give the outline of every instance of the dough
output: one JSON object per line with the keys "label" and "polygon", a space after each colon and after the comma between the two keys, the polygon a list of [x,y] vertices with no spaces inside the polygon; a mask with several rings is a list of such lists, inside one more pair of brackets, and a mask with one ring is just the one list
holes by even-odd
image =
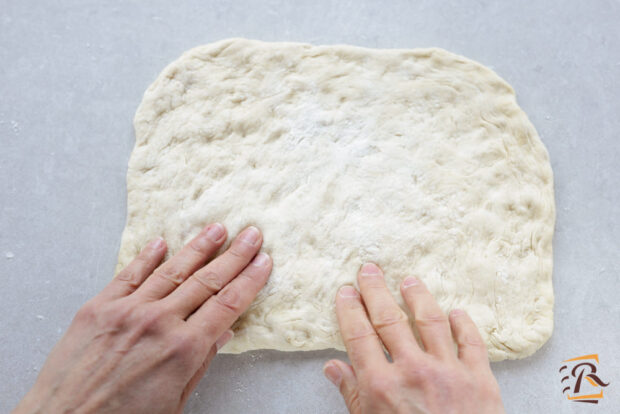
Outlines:
{"label": "dough", "polygon": [[275,266],[269,281],[250,308],[234,326],[235,337],[222,351],[232,353],[264,348],[292,351],[343,347],[335,319],[334,298],[339,285],[355,283],[357,268],[367,260],[383,266],[389,288],[404,308],[398,286],[408,274],[422,278],[445,311],[460,307],[469,312],[482,333],[492,361],[528,356],[541,346],[553,332],[552,241],[555,214],[552,173],[547,152],[530,121],[516,103],[514,90],[488,67],[440,49],[378,50],[347,46],[315,46],[293,43],[270,43],[241,39],[230,39],[191,49],[164,70],[146,92],[134,118],[136,141],[127,172],[128,214],[120,250],[118,269],[127,265],[149,239],[161,235],[166,239],[173,255],[208,222],[221,221],[232,235],[251,223],[264,231],[264,250],[273,256]]}

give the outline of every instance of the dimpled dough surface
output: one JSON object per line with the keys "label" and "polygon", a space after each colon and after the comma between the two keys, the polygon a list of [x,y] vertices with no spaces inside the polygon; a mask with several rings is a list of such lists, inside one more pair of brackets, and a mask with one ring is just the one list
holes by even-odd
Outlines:
{"label": "dimpled dough surface", "polygon": [[128,214],[120,250],[118,268],[125,267],[150,239],[160,235],[168,241],[170,253],[175,253],[208,222],[221,221],[233,236],[246,225],[256,225],[264,232],[264,250],[273,256],[274,268],[269,281],[250,308],[234,326],[235,338],[221,351],[234,353],[263,348],[291,351],[343,347],[335,318],[334,299],[338,286],[355,283],[357,270],[364,261],[374,261],[384,268],[388,286],[404,308],[398,285],[409,274],[423,279],[445,312],[458,307],[467,310],[479,327],[492,360],[524,357],[534,352],[548,339],[553,329],[552,238],[555,217],[552,173],[547,153],[530,121],[517,104],[513,89],[489,68],[441,49],[387,50],[230,39],[192,49],[164,69],[145,93],[134,119],[136,142],[127,170]]}

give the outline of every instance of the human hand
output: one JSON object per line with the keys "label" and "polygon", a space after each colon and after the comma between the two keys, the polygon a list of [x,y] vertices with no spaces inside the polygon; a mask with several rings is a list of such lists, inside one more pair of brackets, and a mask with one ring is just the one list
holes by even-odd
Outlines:
{"label": "human hand", "polygon": [[34,386],[14,411],[20,413],[98,412],[105,413],[180,413],[188,397],[201,378],[218,349],[232,337],[231,325],[245,311],[266,282],[272,267],[271,257],[263,253],[257,255],[262,243],[261,233],[253,226],[244,230],[224,253],[206,264],[226,240],[226,229],[220,224],[211,224],[173,257],[158,267],[165,255],[166,245],[162,238],[154,240],[96,296],[85,304],[77,313],[68,330],[50,354]]}
{"label": "human hand", "polygon": [[[361,267],[358,277],[361,295],[351,286],[343,286],[337,294],[336,307],[341,333],[352,365],[338,360],[329,360],[324,367],[325,376],[338,386],[348,408],[352,414],[367,413],[504,413],[498,385],[491,371],[485,346],[475,324],[464,311],[453,310],[447,318],[422,282],[412,277],[405,278],[401,286],[401,293],[408,307],[415,317],[415,323],[425,349],[420,348],[410,328],[406,314],[397,304],[387,288],[381,269],[370,263]],[[382,343],[394,362],[389,362],[385,356]],[[454,346],[453,337],[458,347],[458,355]]]}

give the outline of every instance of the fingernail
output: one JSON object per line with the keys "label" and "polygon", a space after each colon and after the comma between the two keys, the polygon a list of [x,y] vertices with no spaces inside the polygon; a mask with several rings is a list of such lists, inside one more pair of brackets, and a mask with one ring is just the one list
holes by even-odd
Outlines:
{"label": "fingernail", "polygon": [[339,386],[342,380],[342,373],[340,369],[335,364],[331,363],[327,363],[323,368],[324,374],[331,382],[337,386]]}
{"label": "fingernail", "polygon": [[231,340],[234,335],[233,331],[229,329],[224,333],[220,336],[220,337],[216,342],[216,347],[218,351]]}
{"label": "fingernail", "polygon": [[225,231],[223,225],[219,223],[215,223],[211,225],[210,225],[208,229],[206,234],[208,238],[214,242],[216,242],[220,240],[224,235]]}
{"label": "fingernail", "polygon": [[252,265],[258,266],[259,267],[263,266],[268,263],[269,257],[266,253],[261,253],[257,254],[252,261]]}
{"label": "fingernail", "polygon": [[419,280],[414,277],[410,276],[406,278],[405,279],[403,283],[403,287],[406,288],[417,285],[419,284]]}
{"label": "fingernail", "polygon": [[367,263],[362,266],[360,273],[361,276],[374,276],[381,275],[381,272],[378,266],[372,263]]}
{"label": "fingernail", "polygon": [[158,250],[163,247],[164,243],[164,241],[162,237],[157,237],[157,238],[151,241],[150,243],[150,247]]}
{"label": "fingernail", "polygon": [[350,286],[344,286],[339,289],[339,295],[342,297],[355,297],[359,296],[357,291],[354,287]]}
{"label": "fingernail", "polygon": [[256,227],[252,226],[249,226],[240,236],[240,240],[251,245],[254,245],[258,240],[260,235],[259,231]]}

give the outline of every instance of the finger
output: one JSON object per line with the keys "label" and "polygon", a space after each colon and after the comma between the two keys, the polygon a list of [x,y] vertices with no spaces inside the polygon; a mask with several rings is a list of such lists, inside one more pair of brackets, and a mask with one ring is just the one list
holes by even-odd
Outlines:
{"label": "finger", "polygon": [[368,319],[364,306],[356,289],[351,286],[344,286],[339,289],[336,299],[336,311],[341,334],[350,359],[353,366],[358,373],[366,369],[381,369],[381,364],[387,364],[387,360],[377,334]]}
{"label": "finger", "polygon": [[249,306],[260,290],[266,283],[272,268],[272,260],[266,253],[259,253],[243,271],[220,291],[208,300],[187,319],[188,323],[195,326],[202,331],[204,335],[213,340],[221,336]]}
{"label": "finger", "polygon": [[385,346],[394,359],[421,352],[408,323],[408,318],[404,311],[400,308],[387,288],[383,273],[377,265],[368,262],[360,270],[358,274],[358,281],[363,300],[373,325]]}
{"label": "finger", "polygon": [[156,269],[152,276],[148,278],[135,293],[149,300],[161,299],[170,293],[190,275],[204,264],[219,248],[224,242],[226,238],[226,229],[219,223],[215,223],[206,227],[174,256]]}
{"label": "finger", "polygon": [[469,315],[464,310],[456,309],[450,313],[450,322],[453,336],[458,346],[458,356],[460,360],[472,369],[482,367],[489,368],[489,363],[487,349],[477,327]]}
{"label": "finger", "polygon": [[222,334],[210,349],[205,359],[197,371],[190,380],[183,391],[181,399],[182,402],[181,406],[184,406],[187,399],[203,377],[211,362],[219,350],[234,336],[234,333],[231,329]]}
{"label": "finger", "polygon": [[252,226],[246,229],[238,235],[226,251],[207,265],[196,272],[164,300],[176,312],[184,319],[192,313],[213,295],[217,293],[246,267],[259,250],[262,243],[262,238],[259,230]]}
{"label": "finger", "polygon": [[350,365],[342,361],[336,360],[329,360],[324,366],[323,370],[326,377],[339,388],[341,394],[350,413],[358,413],[360,408],[358,385],[357,378],[353,369]]}
{"label": "finger", "polygon": [[163,260],[166,252],[166,243],[160,236],[150,242],[127,267],[124,268],[102,291],[99,295],[103,298],[112,299],[119,298],[130,294],[135,291]]}
{"label": "finger", "polygon": [[415,318],[415,323],[425,348],[427,352],[438,357],[448,359],[456,357],[449,324],[448,319],[423,283],[414,277],[407,277],[401,286],[402,295]]}

